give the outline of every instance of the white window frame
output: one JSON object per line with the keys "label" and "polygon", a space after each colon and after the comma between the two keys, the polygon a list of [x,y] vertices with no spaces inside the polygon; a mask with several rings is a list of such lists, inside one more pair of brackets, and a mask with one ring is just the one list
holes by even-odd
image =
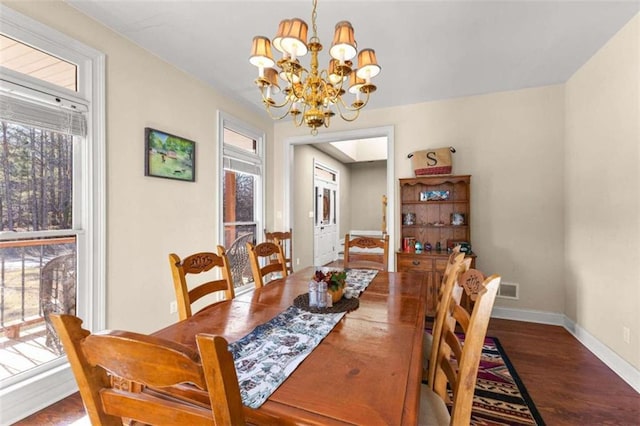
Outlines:
{"label": "white window frame", "polygon": [[[83,327],[93,331],[104,329],[106,316],[105,267],[105,235],[106,231],[105,174],[105,58],[104,54],[28,17],[0,4],[0,27],[3,34],[74,63],[78,66],[78,88],[77,92],[14,72],[1,67],[2,90],[18,86],[45,101],[52,96],[87,107],[87,136],[79,150],[74,147],[74,168],[79,168],[82,179],[81,185],[74,185],[74,229],[78,230],[77,249],[84,262],[78,262],[77,278],[78,288],[77,313],[83,320]],[[77,385],[65,356],[57,360],[34,369],[28,378],[5,385],[0,391],[0,424],[10,424],[35,412],[77,391]],[[28,234],[35,237],[35,233]]]}
{"label": "white window frame", "polygon": [[[265,133],[253,127],[239,119],[229,114],[222,111],[218,111],[218,173],[219,182],[217,186],[219,189],[218,193],[219,241],[224,242],[224,216],[223,212],[224,194],[222,189],[224,180],[224,156],[229,157],[256,165],[260,170],[257,195],[254,206],[254,216],[256,219],[256,238],[257,242],[261,242],[264,238],[263,232],[265,221],[265,193],[266,189],[265,142]],[[242,149],[231,146],[224,146],[224,130],[225,128],[250,138],[256,141],[256,153],[254,154]],[[236,289],[236,294],[241,294],[251,290],[255,287],[251,285]]]}

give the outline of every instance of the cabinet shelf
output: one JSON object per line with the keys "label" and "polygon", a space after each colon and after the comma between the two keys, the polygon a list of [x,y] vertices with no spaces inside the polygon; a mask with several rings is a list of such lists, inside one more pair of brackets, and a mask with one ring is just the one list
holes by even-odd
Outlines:
{"label": "cabinet shelf", "polygon": [[[396,252],[397,271],[419,271],[427,274],[427,311],[431,316],[436,309],[437,295],[448,258],[447,245],[456,241],[471,242],[470,175],[439,175],[399,179],[402,220],[401,225],[401,250]],[[409,244],[417,242],[424,244],[428,243],[434,248],[439,244],[441,251],[432,250],[419,253],[411,250],[402,252],[405,240]],[[426,200],[429,192],[436,193],[447,193],[448,198],[444,200],[436,199]],[[455,214],[461,215],[463,225],[451,225]],[[475,254],[469,253],[473,268],[475,263]],[[405,219],[413,225],[404,225]],[[444,225],[433,225],[433,223],[441,223]]]}
{"label": "cabinet shelf", "polygon": [[424,224],[404,225],[403,223],[402,227],[405,228],[432,228],[437,229],[444,228],[463,229],[468,228],[468,225],[436,225]]}
{"label": "cabinet shelf", "polygon": [[402,201],[402,204],[407,205],[432,205],[432,206],[436,205],[457,204],[461,204],[465,205],[469,204],[469,200],[444,200],[440,201]]}

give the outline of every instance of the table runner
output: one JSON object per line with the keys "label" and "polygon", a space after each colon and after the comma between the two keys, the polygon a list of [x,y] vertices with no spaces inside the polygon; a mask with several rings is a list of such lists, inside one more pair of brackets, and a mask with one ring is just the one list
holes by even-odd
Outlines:
{"label": "table runner", "polygon": [[[268,322],[258,326],[249,334],[228,346],[233,356],[239,383],[243,404],[252,408],[259,408],[269,397],[326,336],[346,313],[320,313],[316,314],[304,311],[294,306],[291,306]],[[350,269],[347,273],[346,285],[361,294],[377,274],[376,270]]]}

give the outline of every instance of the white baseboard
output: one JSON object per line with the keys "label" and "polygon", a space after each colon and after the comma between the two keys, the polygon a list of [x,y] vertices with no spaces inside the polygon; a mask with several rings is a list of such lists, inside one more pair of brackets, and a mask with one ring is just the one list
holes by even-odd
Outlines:
{"label": "white baseboard", "polygon": [[579,325],[566,317],[564,327],[579,341],[610,368],[619,376],[640,394],[640,371],[621,357]]}
{"label": "white baseboard", "polygon": [[492,314],[492,318],[497,318],[537,323],[561,326],[574,336],[576,339],[633,388],[636,392],[640,393],[640,371],[621,357],[579,325],[574,322],[563,314],[541,311],[527,310],[499,307],[494,307]]}
{"label": "white baseboard", "polygon": [[0,391],[0,399],[2,408],[0,411],[0,425],[10,425],[76,392],[78,389],[75,379],[68,364],[64,364],[49,371],[43,374],[10,387],[5,388]]}
{"label": "white baseboard", "polygon": [[566,318],[564,314],[542,311],[507,308],[495,306],[492,312],[492,317],[497,318],[544,324],[564,326]]}

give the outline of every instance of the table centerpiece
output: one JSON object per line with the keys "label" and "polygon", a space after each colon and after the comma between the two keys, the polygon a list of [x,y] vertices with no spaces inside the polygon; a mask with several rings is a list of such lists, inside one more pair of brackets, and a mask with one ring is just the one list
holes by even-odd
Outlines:
{"label": "table centerpiece", "polygon": [[346,271],[330,270],[325,271],[317,269],[312,277],[313,280],[317,282],[325,282],[327,285],[327,291],[332,295],[332,301],[334,304],[340,300],[343,296],[346,283]]}

